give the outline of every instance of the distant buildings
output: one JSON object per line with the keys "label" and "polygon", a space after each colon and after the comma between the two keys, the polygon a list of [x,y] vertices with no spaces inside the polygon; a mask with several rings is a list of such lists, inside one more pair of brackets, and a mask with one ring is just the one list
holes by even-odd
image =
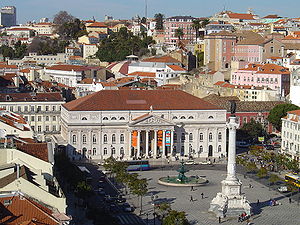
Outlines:
{"label": "distant buildings", "polygon": [[0,25],[5,27],[9,27],[14,26],[17,24],[16,17],[16,7],[12,6],[5,6],[0,9]]}

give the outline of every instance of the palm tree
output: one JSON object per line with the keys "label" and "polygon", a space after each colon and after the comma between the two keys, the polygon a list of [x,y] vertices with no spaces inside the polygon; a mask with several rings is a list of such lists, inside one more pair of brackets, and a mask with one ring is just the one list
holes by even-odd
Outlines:
{"label": "palm tree", "polygon": [[205,18],[206,19],[201,19],[199,22],[200,26],[198,30],[201,28],[205,28],[210,22],[209,19]]}
{"label": "palm tree", "polygon": [[196,42],[199,36],[199,30],[201,27],[202,26],[199,19],[197,19],[192,21],[193,25],[192,23],[192,28],[195,29],[196,33]]}
{"label": "palm tree", "polygon": [[182,28],[177,28],[175,31],[175,38],[176,36],[179,40],[179,42],[184,35],[183,30]]}

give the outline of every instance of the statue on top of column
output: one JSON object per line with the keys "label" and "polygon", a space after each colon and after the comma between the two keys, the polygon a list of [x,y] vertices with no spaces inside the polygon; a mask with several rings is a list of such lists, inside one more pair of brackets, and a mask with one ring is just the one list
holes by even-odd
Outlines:
{"label": "statue on top of column", "polygon": [[236,103],[233,99],[231,102],[230,100],[231,105],[230,108],[231,112],[231,116],[235,116],[236,110]]}

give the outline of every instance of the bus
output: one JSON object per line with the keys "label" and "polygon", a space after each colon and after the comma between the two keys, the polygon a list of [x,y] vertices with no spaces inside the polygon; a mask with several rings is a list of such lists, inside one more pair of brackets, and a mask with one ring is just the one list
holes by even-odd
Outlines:
{"label": "bus", "polygon": [[295,186],[299,188],[300,188],[300,176],[295,174],[290,173],[285,175],[285,180],[286,182]]}
{"label": "bus", "polygon": [[126,161],[127,165],[128,165],[127,170],[128,171],[141,171],[150,170],[150,169],[149,161],[147,160],[132,160],[130,161]]}

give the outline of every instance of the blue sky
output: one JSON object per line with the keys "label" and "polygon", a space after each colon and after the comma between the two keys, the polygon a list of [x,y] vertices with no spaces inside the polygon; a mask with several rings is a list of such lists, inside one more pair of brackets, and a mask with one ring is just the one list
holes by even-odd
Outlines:
{"label": "blue sky", "polygon": [[[18,23],[24,23],[27,21],[38,20],[43,17],[47,17],[51,19],[59,10],[64,10],[81,19],[89,19],[93,17],[99,20],[103,20],[104,15],[110,15],[117,19],[128,19],[137,14],[144,17],[145,7],[145,0],[0,0],[0,6],[13,5],[17,7],[17,17]],[[220,11],[225,7],[229,10],[237,12],[246,12],[248,8],[253,8],[255,13],[261,16],[264,16],[268,14],[278,14],[282,16],[295,17],[300,17],[298,12],[299,8],[299,1],[295,0],[253,0],[249,1],[241,0],[148,0],[148,16],[152,18],[155,13],[160,12],[167,16],[184,15],[189,15],[197,17],[208,16]]]}

